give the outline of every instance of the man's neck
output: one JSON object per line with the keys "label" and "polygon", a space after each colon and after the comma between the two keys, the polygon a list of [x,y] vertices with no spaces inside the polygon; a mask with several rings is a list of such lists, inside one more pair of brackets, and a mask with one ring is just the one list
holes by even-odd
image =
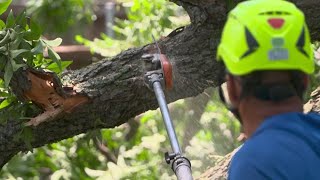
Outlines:
{"label": "man's neck", "polygon": [[257,129],[266,118],[276,115],[284,113],[295,112],[303,112],[303,103],[301,99],[297,97],[292,97],[287,100],[280,102],[261,101],[254,98],[249,98],[245,100],[240,104],[239,109],[241,116],[244,128],[244,132],[247,136],[249,139]]}

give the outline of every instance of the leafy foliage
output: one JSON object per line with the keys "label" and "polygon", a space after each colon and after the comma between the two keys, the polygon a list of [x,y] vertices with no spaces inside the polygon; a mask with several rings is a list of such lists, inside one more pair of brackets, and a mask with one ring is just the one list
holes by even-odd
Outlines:
{"label": "leafy foliage", "polygon": [[76,25],[81,25],[86,24],[92,22],[93,16],[94,16],[93,11],[93,0],[29,0],[27,3],[28,9],[27,13],[37,20],[44,29],[46,33],[54,34],[58,33],[65,33]]}
{"label": "leafy foliage", "polygon": [[[27,179],[37,177],[41,179],[49,178],[54,179],[175,179],[170,167],[165,162],[163,156],[164,152],[170,151],[170,143],[167,136],[160,111],[150,111],[115,129],[102,130],[101,133],[93,132],[67,139],[41,148],[35,149],[33,154],[29,153],[27,155],[21,154],[15,157],[0,173],[0,178],[20,178]],[[229,152],[239,144],[235,140],[239,132],[239,124],[219,102],[216,94],[207,96],[207,100],[212,99],[208,102],[192,103],[196,106],[205,106],[199,115],[200,119],[190,119],[191,115],[195,113],[195,107],[187,107],[187,100],[180,100],[169,106],[171,111],[179,140],[181,142],[185,141],[185,144],[181,144],[187,157],[191,160],[193,168],[193,175],[197,176],[206,169],[208,165],[213,165],[217,157]],[[182,25],[176,22],[185,21],[185,17],[177,17],[178,7],[163,0],[135,0],[129,12],[129,19],[124,21],[118,20],[115,29],[118,35],[116,40],[104,35],[102,40],[89,41],[77,36],[81,41],[93,48],[94,51],[103,52],[108,56],[129,47],[136,46],[141,46],[152,41],[151,34],[159,38],[161,34],[165,34]],[[116,157],[116,162],[111,161],[97,146],[94,139],[99,139],[100,144],[108,148],[109,154]],[[135,131],[132,122],[137,126]],[[190,134],[192,129],[195,134]],[[106,53],[105,49],[110,49]],[[8,106],[12,108],[17,106]]]}
{"label": "leafy foliage", "polygon": [[[166,134],[161,115],[159,111],[150,111],[115,129],[102,130],[100,134],[96,132],[84,134],[33,150],[35,153],[21,154],[15,157],[0,173],[0,178],[16,178],[30,179],[36,177],[40,179],[167,179],[175,179],[169,166],[164,162],[163,153],[170,150],[170,144]],[[179,140],[186,155],[191,160],[194,177],[196,177],[204,171],[208,165],[213,165],[218,157],[229,152],[240,144],[236,140],[240,130],[240,125],[219,101],[216,93],[211,93],[205,102],[194,102],[193,99],[180,100],[169,106],[174,122]],[[150,34],[154,34],[157,38],[182,24],[177,23],[183,21],[177,16],[178,8],[163,0],[134,0],[128,14],[128,20],[122,21],[117,19],[117,24],[114,28],[117,33],[117,38],[113,39],[103,34],[100,39],[89,41],[80,36],[77,36],[78,41],[87,45],[94,51],[101,53],[106,56],[111,56],[129,47],[136,46],[141,46],[152,41]],[[31,106],[17,102],[4,85],[0,83],[0,95],[8,98],[0,103],[0,107],[5,107],[7,111],[0,111],[0,119],[11,116],[19,109],[19,114],[13,115],[19,118],[29,117],[29,112],[37,112]],[[59,66],[55,62],[43,58],[41,52],[45,46],[56,46],[60,40],[51,41],[40,40],[28,40],[34,59],[30,64],[34,67],[43,67],[54,70],[63,69],[68,63],[61,62]],[[53,6],[58,10],[56,14],[58,18],[61,9],[68,11],[74,7],[65,7],[65,4],[73,3],[77,1],[62,2],[58,1],[41,0],[40,2],[47,2],[46,6]],[[29,53],[30,47],[27,52],[15,51],[16,57],[15,64],[21,64],[29,62],[24,56]],[[95,139],[99,139],[99,142],[109,150],[109,154],[116,157],[116,162],[111,161],[97,146]],[[204,106],[197,119],[190,119],[199,106]],[[319,84],[319,79],[316,75],[312,80],[313,87]],[[57,60],[55,53],[49,50],[48,54],[53,60]],[[74,13],[74,17],[78,17],[77,13],[82,11],[62,12],[68,15]],[[27,138],[26,144],[30,138],[27,130],[21,133]],[[54,28],[66,28],[61,26],[62,21],[56,23]],[[234,5],[234,1],[227,0],[229,9]],[[134,128],[132,122],[136,123],[136,130],[132,132]],[[315,43],[315,49],[319,49],[319,44]],[[187,101],[191,101],[192,107],[188,106]],[[6,27],[0,23],[1,30]],[[32,30],[30,21],[30,28],[26,30]],[[12,112],[7,114],[4,112]]]}
{"label": "leafy foliage", "polygon": [[[0,179],[89,179],[175,179],[169,166],[164,162],[163,153],[170,150],[170,144],[167,138],[160,111],[149,111],[142,115],[117,128],[91,132],[71,138],[40,148],[35,149],[33,153],[21,154],[13,158],[9,164],[4,167],[0,174]],[[216,93],[209,93],[204,102],[199,102],[192,99],[179,100],[169,106],[180,142],[186,142],[182,146],[185,153],[192,163],[193,175],[196,177],[204,171],[208,165],[213,165],[218,157],[229,152],[239,145],[236,138],[240,130],[240,125],[219,101]],[[151,41],[151,33],[158,37],[179,26],[180,17],[174,17],[179,9],[163,0],[135,0],[129,12],[129,19],[125,21],[118,20],[115,28],[118,34],[117,40],[103,35],[101,40],[89,41],[78,35],[78,40],[91,47],[94,51],[103,53],[107,56],[117,53],[125,48],[143,45]],[[13,96],[9,97],[0,104],[7,111],[0,111],[0,120],[9,117],[27,118],[38,112],[32,106],[18,103]],[[33,62],[35,67],[44,67],[59,70],[58,65],[46,59],[39,60],[36,58]],[[0,83],[0,97],[7,97],[11,94],[6,89],[4,83]],[[109,150],[109,155],[115,156],[116,160],[112,161],[98,145],[102,145]],[[199,118],[190,119],[200,105],[205,107],[199,113]],[[44,41],[40,45],[53,46],[59,43],[60,39],[52,42]],[[20,133],[26,138],[26,143],[28,143],[28,129]],[[319,77],[313,77],[314,86],[319,84]],[[232,8],[234,0],[227,0],[229,3],[228,7]],[[34,51],[42,50],[43,46],[39,45]],[[68,63],[61,62],[61,67],[64,68]],[[51,6],[59,5],[64,4],[52,2]],[[22,56],[28,53],[16,51]],[[319,49],[319,45],[315,43],[315,49]],[[187,101],[195,106],[189,107]],[[66,12],[73,7],[66,7]],[[0,23],[0,28],[6,26]],[[56,56],[52,51],[50,56]],[[159,21],[164,18],[163,22]]]}
{"label": "leafy foliage", "polygon": [[81,43],[91,48],[95,52],[102,54],[104,56],[112,56],[118,54],[122,50],[127,49],[131,47],[140,46],[150,42],[152,42],[152,35],[158,38],[162,35],[167,34],[177,27],[182,26],[189,22],[185,12],[180,8],[170,2],[163,0],[133,0],[132,5],[128,12],[128,20],[124,20],[116,19],[116,24],[113,28],[117,35],[115,39],[112,38],[104,34],[101,34],[101,39],[96,38],[92,41],[86,39],[79,35],[76,36],[76,40]]}
{"label": "leafy foliage", "polygon": [[[0,0],[0,15],[4,13],[6,11],[12,0]],[[1,20],[0,24],[4,25],[4,22],[2,21]]]}
{"label": "leafy foliage", "polygon": [[[22,11],[16,18],[11,10],[5,22],[1,23],[0,30],[0,76],[3,80],[0,80],[0,94],[1,98],[0,109],[0,123],[4,122],[9,118],[24,119],[33,115],[31,112],[39,112],[30,105],[32,104],[18,102],[15,96],[12,92],[9,86],[13,75],[15,72],[22,68],[32,68],[36,69],[39,68],[47,70],[52,70],[57,73],[59,73],[71,62],[61,62],[61,58],[59,56],[52,48],[60,45],[62,39],[58,38],[54,40],[45,40],[41,38],[42,31],[40,26],[34,21],[27,17],[26,12]],[[2,7],[1,5],[1,12],[3,13],[10,3],[12,1],[6,1]],[[45,58],[43,55],[46,49],[48,52],[50,59]]]}
{"label": "leafy foliage", "polygon": [[[175,179],[169,166],[165,163],[163,153],[170,150],[170,144],[168,140],[160,111],[148,111],[139,118],[135,119],[140,125],[136,132],[127,139],[126,137],[132,126],[125,124],[115,129],[103,130],[101,134],[102,143],[109,148],[111,154],[114,154],[117,158],[117,162],[112,162],[107,159],[96,146],[93,140],[96,137],[89,134],[85,134],[64,140],[59,143],[52,144],[41,148],[35,149],[33,154],[21,154],[13,159],[3,170],[0,174],[0,177],[21,177],[25,178],[40,177],[51,177],[51,179]],[[185,100],[181,100],[171,105],[174,123],[178,132],[178,138],[184,137],[192,127],[198,127],[197,132],[185,149],[186,155],[192,161],[193,174],[197,176],[206,169],[207,165],[213,165],[216,159],[232,150],[237,145],[234,141],[239,131],[239,125],[232,117],[222,105],[216,101],[216,96],[214,96],[212,101],[209,102],[200,120],[195,119],[184,127],[184,116],[190,114],[193,110],[185,106]]]}
{"label": "leafy foliage", "polygon": [[[0,106],[4,108],[9,105],[13,98],[8,92],[11,79],[14,73],[21,68],[25,67],[40,68],[45,68],[53,62],[61,69],[61,63],[59,55],[52,50],[52,46],[57,46],[61,43],[61,39],[57,38],[58,39],[52,41],[44,40],[40,38],[41,34],[41,30],[40,26],[33,21],[27,18],[25,11],[21,13],[15,18],[11,10],[5,24],[0,29],[0,72],[4,72],[3,79],[0,83],[4,83],[3,95],[9,95],[7,100],[3,101]],[[49,55],[51,59],[44,59],[43,53],[45,49],[48,49]]]}

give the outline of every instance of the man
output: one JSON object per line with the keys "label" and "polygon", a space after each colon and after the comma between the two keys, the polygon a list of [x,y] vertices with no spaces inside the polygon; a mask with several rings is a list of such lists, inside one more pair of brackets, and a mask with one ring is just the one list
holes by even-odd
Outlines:
{"label": "man", "polygon": [[320,179],[320,115],[313,113],[303,114],[303,95],[309,83],[308,75],[314,72],[313,52],[311,48],[310,37],[303,13],[292,3],[281,0],[252,0],[238,4],[236,8],[231,11],[223,31],[221,42],[218,48],[218,60],[222,60],[226,67],[226,88],[229,101],[228,107],[240,120],[244,132],[248,139],[233,157],[229,171],[229,180],[237,179],[244,180],[274,179],[307,180]]}

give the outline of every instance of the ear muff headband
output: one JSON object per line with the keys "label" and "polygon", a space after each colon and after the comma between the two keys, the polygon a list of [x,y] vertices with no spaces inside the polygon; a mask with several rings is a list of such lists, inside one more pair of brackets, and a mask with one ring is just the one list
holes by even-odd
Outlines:
{"label": "ear muff headband", "polygon": [[240,122],[242,125],[242,122],[238,109],[233,107],[231,103],[230,99],[227,92],[227,86],[226,81],[225,83],[221,84],[218,89],[219,95],[220,100],[224,103],[226,107]]}

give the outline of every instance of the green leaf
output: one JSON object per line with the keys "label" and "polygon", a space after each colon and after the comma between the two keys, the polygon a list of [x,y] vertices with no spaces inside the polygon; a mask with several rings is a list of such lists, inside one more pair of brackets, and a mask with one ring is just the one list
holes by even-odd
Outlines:
{"label": "green leaf", "polygon": [[17,71],[19,68],[27,66],[24,64],[18,64],[13,60],[11,61],[13,72]]}
{"label": "green leaf", "polygon": [[88,42],[90,41],[84,38],[84,37],[80,35],[76,35],[75,38],[75,39],[78,43],[85,44],[87,42]]}
{"label": "green leaf", "polygon": [[42,32],[41,27],[36,23],[32,20],[30,20],[30,29],[25,32],[24,37],[26,40],[31,41],[35,40],[39,40]]}
{"label": "green leaf", "polygon": [[32,152],[33,148],[31,144],[31,143],[34,139],[32,129],[29,127],[24,127],[24,130],[23,128],[21,135],[20,133],[20,138],[22,139],[26,146],[28,150]]}
{"label": "green leaf", "polygon": [[62,72],[62,70],[66,69],[67,67],[73,63],[73,61],[61,61],[61,70],[59,67],[57,63],[52,63],[48,66],[45,68],[52,71],[58,74]]}
{"label": "green leaf", "polygon": [[6,23],[6,28],[10,28],[14,26],[15,22],[15,18],[11,9],[10,12],[7,18]]}
{"label": "green leaf", "polygon": [[2,46],[1,48],[0,46],[0,53],[2,53],[7,52],[7,47],[6,46]]}
{"label": "green leaf", "polygon": [[1,20],[0,21],[0,30],[1,30],[5,27],[5,23]]}
{"label": "green leaf", "polygon": [[53,40],[43,40],[47,45],[51,47],[55,47],[59,46],[62,42],[62,39],[61,38],[57,38]]}
{"label": "green leaf", "polygon": [[8,30],[7,29],[6,34],[3,38],[3,39],[0,40],[0,46],[2,46],[8,43],[8,41],[9,43],[11,39],[10,38],[10,31]]}
{"label": "green leaf", "polygon": [[42,54],[43,52],[44,47],[43,43],[44,42],[40,40],[40,41],[37,42],[35,46],[31,51],[31,53],[36,54]]}
{"label": "green leaf", "polygon": [[5,69],[4,77],[5,87],[8,87],[11,79],[13,75],[13,68],[10,61],[7,61]]}
{"label": "green leaf", "polygon": [[25,52],[26,52],[30,51],[26,49],[20,49],[16,50],[12,50],[10,51],[11,53],[11,57],[14,58],[15,58],[21,54]]}
{"label": "green leaf", "polygon": [[22,47],[19,47],[23,39],[23,36],[22,38],[19,34],[10,45],[10,49],[18,49]]}
{"label": "green leaf", "polygon": [[0,36],[2,36],[6,35],[7,31],[5,30],[1,30],[0,32]]}
{"label": "green leaf", "polygon": [[52,48],[48,47],[48,54],[50,58],[51,60],[52,58],[52,61],[56,63],[58,66],[60,70],[61,71],[62,71],[61,60],[60,56],[55,52]]}
{"label": "green leaf", "polygon": [[[18,33],[14,30],[12,30],[10,34],[10,40],[12,41],[18,37]],[[9,30],[9,32],[10,32],[10,31]]]}
{"label": "green leaf", "polygon": [[2,109],[10,105],[12,102],[9,98],[7,98],[3,101],[2,101],[0,105],[0,109]]}
{"label": "green leaf", "polygon": [[0,15],[4,13],[6,11],[12,0],[0,0]]}
{"label": "green leaf", "polygon": [[42,30],[39,24],[38,24],[31,19],[30,22],[30,28],[33,34],[35,39],[39,39],[42,33]]}
{"label": "green leaf", "polygon": [[26,49],[31,51],[32,47],[33,46],[29,43],[31,42],[25,41],[27,40],[22,39],[18,48],[16,49]]}
{"label": "green leaf", "polygon": [[25,27],[27,23],[26,12],[24,9],[21,13],[20,12],[16,19],[16,24],[19,25],[24,28]]}
{"label": "green leaf", "polygon": [[[0,96],[3,97],[9,97],[10,95],[10,94],[6,92],[0,91]],[[4,88],[4,84],[1,84],[0,86],[3,86]]]}
{"label": "green leaf", "polygon": [[44,60],[42,52],[41,54],[37,54],[35,57],[35,58],[29,60],[28,58],[27,62],[29,66],[31,66],[29,65],[36,67],[42,67],[40,66],[44,64]]}
{"label": "green leaf", "polygon": [[[6,65],[7,57],[8,56],[4,56],[0,54],[0,70],[3,71]],[[1,78],[0,81],[1,82]],[[0,84],[1,86],[1,83]]]}

